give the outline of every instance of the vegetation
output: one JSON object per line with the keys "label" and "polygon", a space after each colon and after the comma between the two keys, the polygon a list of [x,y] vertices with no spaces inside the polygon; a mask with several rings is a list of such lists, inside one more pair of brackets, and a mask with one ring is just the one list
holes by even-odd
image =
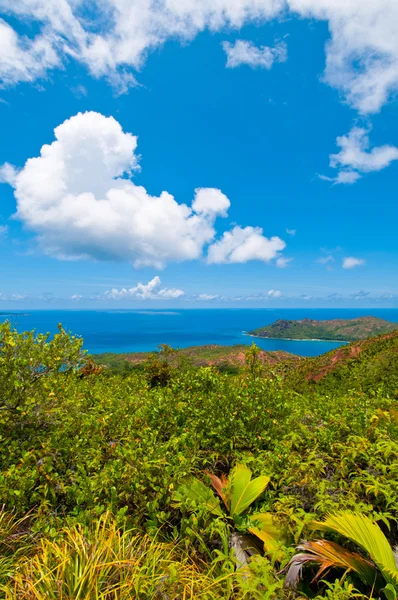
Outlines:
{"label": "vegetation", "polygon": [[224,372],[216,366],[195,366],[182,354],[165,347],[128,372],[99,366],[82,351],[82,341],[61,330],[54,338],[13,331],[8,324],[0,325],[0,504],[0,599],[79,600],[177,599],[190,598],[219,599],[397,599],[398,590],[393,549],[398,541],[397,511],[398,507],[398,332],[352,344],[315,359],[267,362],[257,347],[247,348],[236,373]]}
{"label": "vegetation", "polygon": [[351,341],[363,340],[369,337],[384,333],[388,333],[398,329],[398,324],[374,317],[362,317],[354,319],[339,319],[318,321],[313,319],[291,320],[280,319],[270,325],[251,331],[250,335],[267,338],[292,339],[297,339],[301,340],[310,339],[326,340]]}
{"label": "vegetation", "polygon": [[[233,374],[239,373],[246,364],[246,358],[247,344],[229,346],[211,345],[195,346],[181,349],[176,352],[170,352],[165,345],[160,346],[158,353],[174,367],[182,368],[184,364],[196,367],[209,366],[216,367],[218,371]],[[153,359],[154,354],[149,352],[137,352],[135,353],[105,353],[96,355],[95,359],[97,363],[107,367],[112,373],[127,374],[133,371],[143,371],[148,361]],[[286,365],[295,365],[300,362],[301,357],[282,351],[265,352],[259,349],[258,354],[258,360],[264,365],[270,366],[273,373],[277,371],[283,372]]]}

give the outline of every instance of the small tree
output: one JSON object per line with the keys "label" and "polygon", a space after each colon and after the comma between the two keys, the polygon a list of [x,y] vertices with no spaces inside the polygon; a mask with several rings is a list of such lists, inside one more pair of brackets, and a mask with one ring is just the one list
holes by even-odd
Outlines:
{"label": "small tree", "polygon": [[41,334],[35,335],[35,331],[19,333],[7,322],[0,325],[0,413],[3,423],[10,419],[15,423],[30,420],[40,412],[40,407],[45,403],[44,398],[49,398],[45,390],[49,380],[55,377],[66,377],[69,373],[78,371],[85,363],[85,355],[82,349],[82,339],[68,334],[59,324],[58,331],[50,340],[50,334]]}
{"label": "small tree", "polygon": [[262,372],[261,351],[259,347],[252,342],[252,345],[245,350],[245,361],[246,369],[252,378],[260,376]]}

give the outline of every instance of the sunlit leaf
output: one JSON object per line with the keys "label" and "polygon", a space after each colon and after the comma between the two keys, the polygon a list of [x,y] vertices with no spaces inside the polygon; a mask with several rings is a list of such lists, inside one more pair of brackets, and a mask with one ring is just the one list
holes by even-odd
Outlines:
{"label": "sunlit leaf", "polygon": [[266,476],[261,476],[251,480],[251,470],[247,467],[243,465],[237,465],[231,472],[228,483],[230,498],[230,513],[232,517],[239,515],[245,511],[260,495],[266,488],[270,480],[270,478]]}
{"label": "sunlit leaf", "polygon": [[276,527],[273,521],[273,517],[271,513],[261,513],[250,516],[250,521],[254,526],[249,528],[249,532],[259,538],[263,543],[265,552],[276,556],[277,559],[281,558],[281,553],[279,552],[281,535],[280,529]]}

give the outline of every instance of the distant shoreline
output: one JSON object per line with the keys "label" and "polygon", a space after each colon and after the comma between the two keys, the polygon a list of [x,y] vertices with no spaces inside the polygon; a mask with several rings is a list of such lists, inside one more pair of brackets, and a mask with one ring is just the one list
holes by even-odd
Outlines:
{"label": "distant shoreline", "polygon": [[247,336],[250,337],[261,339],[275,340],[294,341],[300,341],[305,342],[309,341],[324,342],[347,343],[345,344],[351,343],[347,340],[336,340],[330,339],[308,338],[288,338],[270,337],[255,335],[242,331],[242,334]]}

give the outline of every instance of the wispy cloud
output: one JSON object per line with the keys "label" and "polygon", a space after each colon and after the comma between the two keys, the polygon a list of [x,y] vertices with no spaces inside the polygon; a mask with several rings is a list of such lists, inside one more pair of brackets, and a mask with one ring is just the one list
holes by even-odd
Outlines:
{"label": "wispy cloud", "polygon": [[[150,50],[160,46],[170,39],[188,42],[203,30],[221,31],[227,28],[238,29],[250,24],[268,22],[288,13],[293,17],[326,21],[330,36],[325,47],[326,59],[323,80],[340,91],[347,102],[362,113],[376,113],[398,87],[398,47],[396,41],[396,24],[398,20],[398,3],[393,0],[368,1],[360,0],[339,1],[333,0],[290,0],[282,1],[260,0],[218,0],[214,2],[176,2],[154,1],[141,3],[138,12],[136,3],[105,0],[96,3],[89,20],[79,1],[67,0],[53,2],[49,11],[48,0],[20,0],[13,2],[7,0],[5,4],[10,23],[0,20],[0,36],[2,40],[2,60],[0,64],[0,75],[5,85],[13,85],[21,81],[30,82],[46,76],[50,70],[63,67],[67,60],[79,61],[94,78],[103,77],[121,90],[136,84],[132,71],[142,69]],[[274,59],[271,48],[265,51],[262,46],[251,48],[249,41],[248,54],[256,56],[245,61],[264,62],[265,69]],[[18,20],[29,24],[30,35],[20,34],[10,25]]]}
{"label": "wispy cloud", "polygon": [[330,254],[329,255],[318,258],[316,262],[320,263],[321,264],[327,264],[335,261],[334,257]]}
{"label": "wispy cloud", "polygon": [[280,256],[282,257],[278,257],[276,261],[276,266],[279,268],[283,269],[288,267],[290,263],[294,260],[292,257],[286,257]]}
{"label": "wispy cloud", "polygon": [[220,297],[217,294],[213,294],[215,295],[203,293],[198,295],[199,300],[207,301],[211,301],[216,299]]}

